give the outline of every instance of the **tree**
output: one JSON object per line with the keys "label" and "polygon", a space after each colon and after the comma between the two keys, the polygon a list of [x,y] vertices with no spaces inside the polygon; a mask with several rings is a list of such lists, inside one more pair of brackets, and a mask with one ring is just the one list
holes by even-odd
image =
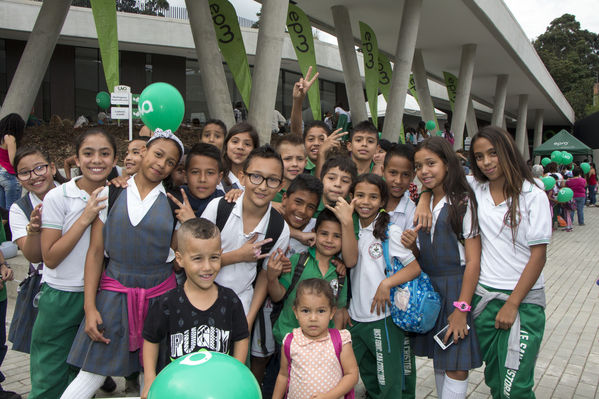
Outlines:
{"label": "tree", "polygon": [[592,104],[593,86],[599,73],[599,35],[587,30],[582,30],[574,15],[565,14],[552,21],[546,31],[533,42],[534,47],[558,86],[574,109],[577,118],[584,117]]}

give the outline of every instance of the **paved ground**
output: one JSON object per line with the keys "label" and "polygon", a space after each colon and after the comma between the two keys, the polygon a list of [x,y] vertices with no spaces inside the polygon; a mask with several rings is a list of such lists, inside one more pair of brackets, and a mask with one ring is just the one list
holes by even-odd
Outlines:
{"label": "paved ground", "polygon": [[[594,241],[599,235],[599,208],[585,208],[586,226],[575,226],[572,233],[556,231],[548,251],[548,260],[544,271],[548,302],[546,312],[547,319],[545,335],[535,372],[535,390],[537,398],[555,398],[559,399],[576,398],[599,398],[599,286],[595,283],[599,277],[599,244]],[[13,390],[26,396],[30,389],[29,370],[29,356],[9,350],[2,366],[6,379],[3,388]],[[417,361],[418,377],[417,398],[437,398],[431,361],[421,359]],[[489,390],[484,383],[483,372],[482,368],[472,371],[469,382],[468,397],[475,399],[490,398]],[[8,260],[15,270],[18,281],[25,276],[27,266],[22,256]],[[17,283],[9,283],[9,307],[7,320],[11,321]],[[114,396],[121,396],[124,385],[123,378],[117,378],[118,388]],[[358,387],[357,397],[363,397],[362,391]]]}

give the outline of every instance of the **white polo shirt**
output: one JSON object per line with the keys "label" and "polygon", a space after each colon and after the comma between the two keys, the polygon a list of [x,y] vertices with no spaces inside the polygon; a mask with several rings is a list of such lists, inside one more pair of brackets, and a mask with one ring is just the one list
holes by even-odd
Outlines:
{"label": "white polo shirt", "polygon": [[[478,204],[478,216],[482,243],[480,283],[498,289],[513,290],[530,258],[530,246],[549,243],[552,235],[551,216],[548,199],[544,191],[527,181],[523,183],[522,192],[519,197],[519,203],[521,219],[514,242],[511,229],[505,220],[509,208],[505,201],[496,206],[489,190],[489,184],[477,182],[473,177],[468,176],[468,180],[476,196]],[[532,288],[537,289],[544,287],[544,281],[542,273]]]}
{"label": "white polo shirt", "polygon": [[409,194],[409,190],[406,190],[403,195],[399,202],[394,210],[387,210],[390,216],[390,219],[393,224],[399,226],[401,229],[403,231],[414,228],[413,223],[414,214],[416,209],[416,205],[411,199]]}
{"label": "white polo shirt", "polygon": [[[231,171],[229,171],[228,176],[230,183],[231,181],[231,186],[232,185],[236,184],[239,189],[244,190],[245,188],[241,183],[239,178]],[[216,189],[225,192],[222,181],[217,185]]]}
{"label": "white polo shirt", "polygon": [[[474,234],[472,230],[472,213],[471,208],[469,202],[468,204],[463,218],[462,225],[462,234],[464,239],[468,239],[474,237],[479,234]],[[433,201],[431,201],[432,225],[430,233],[431,237],[431,245],[434,241],[434,234],[436,223],[440,214],[440,213],[444,206],[448,201],[445,195],[436,205],[433,209]],[[464,267],[466,263],[465,254],[465,249],[463,244],[459,240],[457,241],[460,259],[460,264]]]}
{"label": "white polo shirt", "polygon": [[[86,191],[79,188],[75,183],[83,176],[78,176],[66,183],[49,191],[44,198],[42,216],[42,228],[61,230],[63,236],[83,213],[90,196]],[[45,266],[43,270],[44,280],[51,287],[62,291],[79,292],[83,291],[83,280],[85,260],[89,245],[91,225],[87,226],[81,237],[70,252],[56,268],[52,269]],[[98,195],[108,197],[108,188],[106,186]]]}
{"label": "white polo shirt", "polygon": [[[242,208],[244,193],[238,198],[230,215],[221,232],[221,244],[223,253],[230,252],[239,248],[245,244],[254,234],[258,234],[256,241],[264,240],[270,217],[271,204],[269,204],[265,214],[252,232],[248,234],[244,234],[244,229],[242,217]],[[233,290],[239,297],[243,304],[246,315],[248,313],[253,295],[254,289],[252,285],[257,276],[256,266],[256,262],[242,262],[222,267],[215,280],[219,284]],[[269,254],[269,255],[278,249],[285,251],[289,245],[290,231],[286,222],[282,232]],[[217,209],[220,198],[214,198],[207,206],[201,216],[216,224]],[[263,265],[265,270],[268,262],[268,256],[264,261]]]}
{"label": "white polo shirt", "polygon": [[[367,227],[360,226],[358,245],[358,262],[351,270],[352,297],[349,308],[350,318],[360,322],[368,322],[380,320],[386,318],[384,314],[369,313],[377,288],[386,277],[386,265],[383,253],[382,242],[373,236],[373,232],[376,220]],[[415,260],[414,254],[400,243],[402,231],[400,227],[395,225],[390,225],[388,230],[389,250],[389,258],[397,257],[405,266]]]}

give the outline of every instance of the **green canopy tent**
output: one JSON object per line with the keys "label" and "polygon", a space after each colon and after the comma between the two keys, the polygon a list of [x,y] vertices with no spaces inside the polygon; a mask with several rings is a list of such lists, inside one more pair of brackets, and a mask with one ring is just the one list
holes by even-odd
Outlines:
{"label": "green canopy tent", "polygon": [[562,130],[536,148],[533,151],[535,156],[550,155],[554,150],[566,151],[574,155],[592,155],[592,149],[566,131],[567,130]]}

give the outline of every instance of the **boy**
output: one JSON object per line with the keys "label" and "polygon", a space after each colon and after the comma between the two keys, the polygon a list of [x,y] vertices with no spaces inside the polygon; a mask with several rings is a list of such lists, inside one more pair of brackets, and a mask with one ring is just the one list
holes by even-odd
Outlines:
{"label": "boy", "polygon": [[305,168],[305,172],[314,175],[321,145],[323,144],[325,140],[331,133],[331,131],[325,123],[321,121],[313,121],[305,125],[303,136],[303,140],[308,159]]}
{"label": "boy", "polygon": [[141,164],[142,155],[146,148],[146,144],[148,140],[148,137],[143,136],[141,137],[135,138],[128,143],[127,150],[124,161],[124,166],[125,172],[128,177],[135,175],[138,171]]}
{"label": "boy", "polygon": [[192,218],[199,217],[203,212],[209,203],[216,198],[221,197],[225,194],[217,188],[223,175],[223,167],[222,160],[219,149],[213,145],[204,143],[199,143],[194,145],[187,154],[184,167],[187,179],[187,185],[182,186],[179,193],[176,192],[167,194],[169,199],[180,208],[174,212],[180,223]]}
{"label": "boy", "polygon": [[144,325],[143,335],[144,339],[143,354],[145,376],[142,397],[147,397],[150,387],[158,372],[172,360],[202,349],[229,354],[244,363],[248,349],[248,326],[240,299],[231,289],[220,286],[214,282],[221,268],[221,239],[219,231],[213,223],[205,219],[196,218],[186,221],[177,232],[179,246],[176,255],[177,262],[185,271],[187,278],[183,286],[179,286],[160,297],[152,304]]}
{"label": "boy", "polygon": [[299,174],[303,172],[306,165],[306,158],[304,145],[300,137],[296,135],[288,134],[279,139],[276,145],[276,149],[282,159],[284,167],[283,172],[283,185],[281,189],[277,194],[273,200],[275,202],[281,202],[284,194],[290,184]]}
{"label": "boy", "polygon": [[[280,157],[269,144],[252,150],[244,164],[240,181],[245,188],[244,192],[231,207],[221,230],[223,255],[222,260],[223,269],[216,279],[217,283],[230,288],[240,297],[247,317],[249,326],[253,326],[267,296],[267,284],[264,260],[277,250],[285,251],[289,244],[289,228],[280,214],[271,207],[272,200],[281,187],[283,174],[283,164]],[[265,325],[253,334],[251,349],[252,356],[252,371],[260,378],[270,355],[276,351],[270,330],[269,313],[271,306],[268,300],[263,310]],[[223,214],[219,214],[219,208],[223,212],[225,200],[214,199],[207,206],[202,216],[216,223],[218,227]],[[265,239],[270,231],[274,231],[274,225],[281,223],[278,238],[272,236]],[[254,368],[254,359],[259,365]]]}
{"label": "boy", "polygon": [[297,176],[291,183],[282,200],[283,216],[290,228],[291,237],[287,254],[288,257],[296,253],[305,251],[314,244],[315,233],[313,232],[314,222],[312,218],[317,208],[321,198],[323,189],[322,183],[316,177],[304,173]]}
{"label": "boy", "polygon": [[374,125],[368,121],[362,121],[356,125],[350,134],[349,142],[347,146],[348,149],[351,153],[351,157],[357,167],[358,175],[371,172],[374,166],[373,158],[377,151],[379,143],[378,131]]}
{"label": "boy", "polygon": [[[300,281],[312,278],[319,278],[329,281],[337,300],[336,304],[338,309],[342,309],[346,306],[347,292],[347,285],[344,278],[340,277],[337,273],[335,264],[331,261],[340,252],[342,239],[341,224],[333,212],[327,209],[320,214],[316,222],[316,242],[314,248],[309,248],[307,252],[297,253],[291,257],[292,271],[282,274],[282,265],[277,254],[269,259],[267,275],[268,279],[268,290],[272,300],[278,302],[284,300],[283,307],[273,329],[275,340],[281,345],[285,335],[300,326],[291,308],[297,294],[295,289]],[[343,328],[340,322],[335,324],[331,321],[329,327]]]}

